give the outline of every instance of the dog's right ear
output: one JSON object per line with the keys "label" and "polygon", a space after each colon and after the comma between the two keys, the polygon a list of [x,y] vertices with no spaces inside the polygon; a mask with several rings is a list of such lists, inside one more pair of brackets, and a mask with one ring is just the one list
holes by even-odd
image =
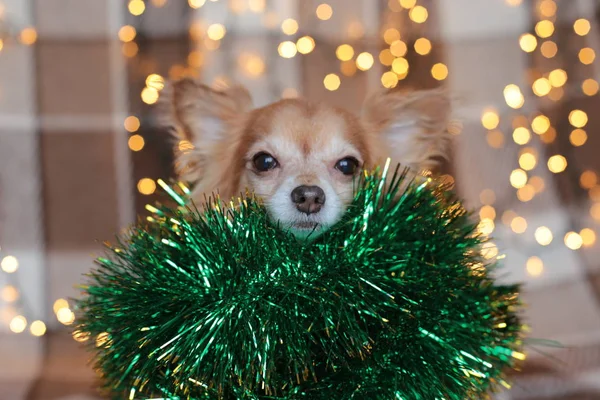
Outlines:
{"label": "dog's right ear", "polygon": [[220,90],[216,90],[188,78],[168,84],[161,93],[158,108],[158,116],[160,124],[169,128],[174,129],[179,139],[187,139],[199,153],[206,153],[218,141],[225,139],[230,127],[243,115],[252,108],[252,101],[250,95],[246,89],[240,86],[234,86]]}

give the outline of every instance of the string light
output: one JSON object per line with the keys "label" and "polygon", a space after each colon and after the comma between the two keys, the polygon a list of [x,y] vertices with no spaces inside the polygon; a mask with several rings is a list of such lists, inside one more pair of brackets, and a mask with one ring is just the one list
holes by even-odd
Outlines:
{"label": "string light", "polygon": [[485,189],[480,193],[479,197],[482,204],[487,205],[492,205],[496,202],[496,197],[494,191],[491,189]]}
{"label": "string light", "polygon": [[401,57],[395,59],[392,64],[392,69],[396,74],[403,75],[407,74],[409,69],[409,64],[408,62],[405,58]]}
{"label": "string light", "polygon": [[297,51],[297,48],[294,42],[288,41],[284,41],[279,44],[278,48],[278,52],[281,57],[286,58],[292,58],[296,55]]}
{"label": "string light", "polygon": [[409,18],[414,22],[420,24],[420,23],[424,23],[428,18],[428,11],[425,7],[418,5],[410,9],[409,14]]}
{"label": "string light", "polygon": [[164,79],[161,75],[157,74],[151,74],[149,75],[148,75],[145,82],[147,87],[154,89],[158,91],[162,90],[165,86]]}
{"label": "string light", "polygon": [[373,65],[374,61],[373,57],[370,53],[366,52],[362,52],[357,56],[356,61],[357,68],[363,71],[369,70]]}
{"label": "string light", "polygon": [[528,184],[525,185],[517,190],[517,198],[522,202],[527,202],[533,199],[535,195],[535,190],[532,185]]}
{"label": "string light", "polygon": [[600,201],[599,203],[595,203],[590,209],[590,214],[594,220],[595,219],[596,221],[600,221]]}
{"label": "string light", "polygon": [[313,38],[309,36],[304,36],[300,38],[299,38],[296,44],[297,49],[299,53],[303,54],[307,54],[313,51],[315,47],[315,42]]}
{"label": "string light", "polygon": [[130,0],[128,4],[128,9],[131,14],[135,16],[138,16],[142,14],[145,10],[145,5],[144,1],[140,0]]}
{"label": "string light", "polygon": [[381,81],[382,85],[386,88],[392,88],[396,87],[399,81],[398,75],[395,72],[391,71],[386,71],[388,72],[383,73],[381,77]]}
{"label": "string light", "polygon": [[184,139],[184,140],[179,141],[178,146],[179,151],[183,153],[186,153],[194,149],[196,147],[189,141]]}
{"label": "string light", "polygon": [[585,228],[580,231],[580,236],[582,240],[582,243],[584,247],[589,247],[593,246],[596,240],[596,236],[595,231],[589,228]]}
{"label": "string light", "polygon": [[415,7],[417,0],[399,0],[400,5],[404,8],[407,9],[411,9],[411,8]]}
{"label": "string light", "polygon": [[532,52],[536,49],[537,45],[537,38],[533,35],[529,33],[528,33],[521,35],[519,38],[519,44],[522,50],[528,53]]}
{"label": "string light", "polygon": [[578,233],[574,232],[568,232],[565,236],[564,238],[564,242],[567,247],[572,250],[576,250],[580,248],[583,244],[583,241],[581,237]]}
{"label": "string light", "polygon": [[44,322],[39,320],[36,320],[31,323],[30,327],[30,331],[32,335],[37,337],[42,336],[46,333],[46,326]]}
{"label": "string light", "polygon": [[333,13],[333,9],[332,8],[329,4],[325,3],[321,4],[317,7],[316,12],[317,17],[321,20],[328,20],[332,17]]}
{"label": "string light", "polygon": [[354,55],[354,50],[352,46],[348,44],[343,44],[339,46],[338,46],[336,50],[336,56],[339,60],[344,61],[348,61],[352,59]]}
{"label": "string light", "polygon": [[536,193],[540,193],[544,190],[545,186],[544,179],[538,176],[532,176],[529,180],[528,184],[530,184],[533,188],[535,192]]}
{"label": "string light", "polygon": [[576,109],[571,111],[568,118],[571,125],[577,128],[582,128],[586,125],[588,121],[588,117],[586,113],[584,111]]}
{"label": "string light", "polygon": [[590,189],[597,185],[598,181],[598,179],[597,175],[594,171],[588,170],[586,170],[581,174],[580,179],[580,186],[585,189]]}
{"label": "string light", "polygon": [[439,81],[446,79],[448,75],[448,69],[446,65],[442,63],[437,63],[432,67],[431,72],[433,78]]}
{"label": "string light", "polygon": [[512,231],[517,234],[523,234],[527,229],[527,222],[524,217],[516,216],[510,221],[510,226]]}
{"label": "string light", "polygon": [[513,132],[513,141],[517,144],[522,145],[526,144],[530,141],[531,137],[530,131],[527,128],[523,127],[517,127]]}
{"label": "string light", "polygon": [[207,29],[207,36],[211,39],[216,41],[220,40],[225,36],[226,32],[226,28],[222,24],[216,23],[215,24],[211,24]]}
{"label": "string light", "polygon": [[533,277],[537,277],[541,275],[543,273],[544,267],[542,260],[538,257],[534,256],[528,259],[526,263],[526,269],[528,274]]}
{"label": "string light", "polygon": [[504,136],[502,132],[498,130],[493,130],[488,132],[486,136],[486,140],[487,142],[490,147],[498,149],[503,147],[504,143]]}
{"label": "string light", "polygon": [[294,19],[289,18],[284,20],[281,24],[281,29],[283,33],[287,35],[291,35],[295,34],[298,30],[299,29],[298,22]]}
{"label": "string light", "polygon": [[532,129],[536,134],[541,135],[547,132],[550,127],[551,126],[550,121],[545,115],[537,115],[532,121],[531,125]]}
{"label": "string light", "polygon": [[548,77],[550,84],[554,87],[562,87],[567,82],[568,76],[566,72],[562,69],[555,69],[549,73],[549,77]]}
{"label": "string light", "polygon": [[188,0],[188,3],[191,8],[196,9],[201,8],[206,2],[206,0]]}
{"label": "string light", "polygon": [[431,42],[426,38],[419,38],[415,41],[414,46],[415,52],[420,55],[426,55],[430,53],[432,48]]}
{"label": "string light", "polygon": [[552,233],[549,228],[545,226],[542,226],[537,228],[534,235],[536,240],[540,245],[545,246],[549,245],[552,241],[553,237]]}
{"label": "string light", "polygon": [[380,63],[385,66],[391,66],[395,58],[391,53],[390,49],[385,49],[380,52],[379,57]]}
{"label": "string light", "polygon": [[123,44],[122,48],[122,52],[126,57],[131,58],[136,56],[139,50],[139,48],[137,44],[133,42],[127,42]]}
{"label": "string light", "polygon": [[543,78],[536,79],[533,84],[532,89],[535,95],[540,96],[544,96],[548,94],[552,88],[552,86],[547,78],[541,77]]}
{"label": "string light", "polygon": [[589,48],[584,48],[579,51],[578,55],[579,59],[582,64],[587,65],[592,64],[595,59],[595,51],[591,48],[587,47]]}
{"label": "string light", "polygon": [[599,89],[599,85],[598,82],[593,79],[589,78],[591,79],[587,79],[582,83],[581,87],[584,94],[588,96],[592,96],[598,93]]}
{"label": "string light", "polygon": [[16,272],[19,266],[19,264],[17,258],[13,256],[9,255],[10,256],[5,256],[0,263],[0,267],[4,272],[8,273],[12,273]]}
{"label": "string light", "polygon": [[529,171],[535,168],[537,161],[535,154],[534,154],[530,152],[525,152],[519,157],[519,161],[518,161],[521,168],[526,171]]}
{"label": "string light", "polygon": [[489,219],[494,220],[496,217],[496,212],[493,206],[489,205],[485,205],[480,209],[479,214],[481,220],[485,219]]}
{"label": "string light", "polygon": [[128,140],[128,145],[129,149],[135,152],[140,151],[144,148],[145,144],[145,140],[144,139],[141,135],[136,134],[131,136]]}
{"label": "string light", "polygon": [[520,188],[524,187],[527,182],[528,177],[526,172],[524,170],[520,169],[516,169],[511,172],[509,179],[512,186],[516,188]]}
{"label": "string light", "polygon": [[138,181],[137,188],[140,193],[146,195],[150,195],[154,193],[156,189],[156,184],[154,180],[150,178],[143,178]]}
{"label": "string light", "polygon": [[542,54],[545,58],[552,58],[557,55],[558,49],[556,43],[552,41],[546,41],[540,46],[540,50]]}
{"label": "string light", "polygon": [[53,304],[53,310],[55,314],[58,313],[59,310],[65,308],[69,308],[69,306],[68,301],[62,298],[58,298]]}
{"label": "string light", "polygon": [[16,333],[20,333],[24,331],[26,329],[27,325],[27,321],[25,317],[21,315],[20,315],[13,317],[10,322],[9,327],[12,332]]}
{"label": "string light", "polygon": [[553,22],[549,20],[543,20],[538,22],[535,26],[535,31],[537,35],[541,38],[547,38],[551,36],[554,32],[555,28]]}
{"label": "string light", "polygon": [[499,121],[499,116],[496,110],[492,109],[486,109],[482,114],[481,118],[481,122],[484,127],[489,130],[495,129],[499,124],[500,120]]}
{"label": "string light", "polygon": [[503,93],[506,102],[508,106],[514,109],[521,108],[524,104],[524,97],[519,87],[513,84],[509,84],[504,88]]}
{"label": "string light", "polygon": [[6,285],[8,286],[3,287],[0,296],[0,298],[4,301],[8,303],[12,303],[18,300],[19,296],[19,292],[18,291],[15,287],[11,285]]}
{"label": "string light", "polygon": [[400,40],[400,32],[395,28],[389,28],[387,29],[386,29],[383,35],[384,40],[386,44],[390,45],[394,42],[398,40]]}
{"label": "string light", "polygon": [[548,17],[548,18],[552,17],[556,14],[557,8],[557,7],[556,3],[552,0],[544,0],[540,3],[539,7],[540,13],[543,17]]}
{"label": "string light", "polygon": [[349,60],[347,61],[343,61],[340,66],[340,71],[341,71],[343,75],[350,77],[356,74],[357,68],[355,62]]}
{"label": "string light", "polygon": [[22,30],[19,36],[21,42],[25,45],[33,45],[37,40],[38,35],[36,30],[32,27],[27,27]]}
{"label": "string light", "polygon": [[406,44],[403,41],[399,40],[395,40],[390,46],[390,50],[392,54],[396,57],[400,57],[404,56],[407,52],[408,49]]}
{"label": "string light", "polygon": [[141,98],[144,103],[149,104],[149,105],[154,104],[158,101],[159,95],[158,91],[156,89],[148,87],[146,87],[142,90],[141,94]]}
{"label": "string light", "polygon": [[574,22],[573,27],[574,30],[576,34],[580,36],[584,36],[588,34],[591,30],[591,26],[590,22],[586,19],[579,19]]}
{"label": "string light", "polygon": [[327,90],[331,91],[335,91],[336,90],[340,87],[341,83],[341,81],[338,75],[333,73],[329,73],[331,74],[326,75],[323,81],[324,86]]}
{"label": "string light", "polygon": [[554,173],[558,173],[562,172],[566,169],[567,165],[567,161],[565,157],[561,155],[554,155],[549,158],[549,159],[547,164],[550,171]]}
{"label": "string light", "polygon": [[570,134],[569,138],[570,142],[573,146],[577,147],[581,146],[585,144],[587,140],[587,133],[582,129],[574,129]]}
{"label": "string light", "polygon": [[121,41],[126,42],[130,42],[135,39],[137,33],[136,30],[133,26],[129,25],[125,25],[119,29],[118,36]]}

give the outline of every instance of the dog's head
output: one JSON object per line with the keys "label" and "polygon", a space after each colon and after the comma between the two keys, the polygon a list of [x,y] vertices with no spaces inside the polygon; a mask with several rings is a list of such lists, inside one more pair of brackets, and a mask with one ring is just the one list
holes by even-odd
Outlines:
{"label": "dog's head", "polygon": [[189,79],[185,79],[171,85],[162,95],[162,116],[167,118],[168,125],[175,127],[179,138],[190,142],[194,148],[186,152],[177,151],[177,161],[180,178],[194,183],[194,198],[201,201],[205,196],[217,192],[225,199],[239,195],[248,189],[263,200],[271,218],[301,237],[326,229],[338,221],[353,198],[354,181],[361,169],[381,164],[388,158],[416,169],[432,168],[437,156],[444,156],[449,135],[446,130],[449,114],[449,99],[443,90],[436,90],[407,93],[391,92],[377,94],[367,100],[362,115],[358,116],[341,109],[301,99],[282,100],[265,107],[253,109],[250,96],[244,88],[234,87],[218,91]]}

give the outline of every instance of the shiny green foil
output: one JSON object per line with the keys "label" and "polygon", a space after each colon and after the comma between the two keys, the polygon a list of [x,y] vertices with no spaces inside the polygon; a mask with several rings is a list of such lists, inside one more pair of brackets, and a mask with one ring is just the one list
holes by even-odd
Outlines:
{"label": "shiny green foil", "polygon": [[180,207],[152,206],[150,222],[136,225],[98,260],[77,306],[77,334],[87,336],[107,394],[116,399],[403,399],[484,399],[491,391],[508,385],[503,374],[522,358],[519,287],[496,285],[490,275],[495,264],[480,255],[484,238],[478,235],[465,210],[447,188],[433,181],[413,182],[397,170],[393,177],[378,173],[365,176],[346,216],[339,224],[314,240],[302,241],[271,224],[261,203],[249,198],[227,207],[216,202],[200,211],[177,194],[177,187],[166,188]]}

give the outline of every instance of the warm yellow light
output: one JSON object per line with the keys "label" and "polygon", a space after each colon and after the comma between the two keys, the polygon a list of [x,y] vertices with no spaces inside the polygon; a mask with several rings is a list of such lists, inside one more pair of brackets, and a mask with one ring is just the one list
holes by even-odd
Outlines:
{"label": "warm yellow light", "polygon": [[397,74],[402,75],[407,73],[409,69],[409,64],[408,62],[405,58],[401,57],[395,59],[392,64],[392,70]]}
{"label": "warm yellow light", "polygon": [[96,347],[102,347],[108,344],[110,344],[110,336],[108,332],[103,332],[99,334],[98,334],[96,338]]}
{"label": "warm yellow light", "polygon": [[477,226],[477,229],[480,234],[488,236],[492,234],[495,228],[495,224],[493,220],[488,218],[483,218]]}
{"label": "warm yellow light", "polygon": [[167,0],[151,0],[151,2],[155,7],[160,8],[164,6],[166,4]]}
{"label": "warm yellow light", "polygon": [[591,30],[591,26],[590,22],[586,19],[581,18],[575,21],[573,25],[574,30],[577,35],[583,36],[587,35],[590,31]]}
{"label": "warm yellow light", "polygon": [[583,241],[581,237],[578,233],[574,232],[568,232],[565,236],[564,238],[564,242],[567,247],[572,250],[576,250],[580,248],[583,244]]}
{"label": "warm yellow light", "polygon": [[73,312],[68,308],[62,308],[58,310],[56,314],[58,321],[65,325],[69,325],[73,323],[75,319],[75,316]]}
{"label": "warm yellow light", "polygon": [[393,28],[387,28],[383,35],[384,40],[386,44],[390,45],[394,42],[400,39],[400,33],[397,29]]}
{"label": "warm yellow light", "polygon": [[384,72],[381,77],[381,82],[384,87],[389,88],[393,88],[397,85],[399,81],[398,76],[395,72],[390,71]]}
{"label": "warm yellow light", "polygon": [[591,208],[590,210],[590,214],[596,221],[600,221],[600,201],[599,203],[595,203]]}
{"label": "warm yellow light", "polygon": [[539,135],[543,134],[549,130],[550,126],[550,122],[549,118],[544,115],[537,115],[532,121],[531,125],[532,129],[535,133]]}
{"label": "warm yellow light", "polygon": [[30,332],[32,335],[37,337],[42,336],[46,333],[46,326],[44,322],[39,320],[38,320],[31,322],[30,328]]}
{"label": "warm yellow light", "polygon": [[329,4],[325,3],[321,4],[317,7],[316,12],[317,17],[321,20],[328,20],[332,17],[333,13],[333,9],[332,8]]}
{"label": "warm yellow light", "polygon": [[554,25],[552,21],[548,20],[542,20],[537,23],[535,27],[535,31],[537,35],[541,38],[546,38],[551,36],[554,32]]}
{"label": "warm yellow light", "polygon": [[549,80],[550,84],[554,87],[562,87],[567,81],[568,77],[566,72],[562,69],[555,69],[549,73]]}
{"label": "warm yellow light", "polygon": [[2,39],[0,39],[0,51],[3,49],[4,45],[4,43]]}
{"label": "warm yellow light", "polygon": [[489,259],[495,258],[498,254],[498,249],[496,245],[492,242],[487,242],[482,245],[482,247],[481,254],[484,258]]}
{"label": "warm yellow light", "polygon": [[204,56],[202,52],[195,50],[188,54],[187,60],[188,64],[192,67],[197,68],[201,67],[204,62]]}
{"label": "warm yellow light", "polygon": [[370,53],[366,52],[362,52],[357,56],[356,60],[356,64],[359,69],[363,71],[365,71],[369,69],[373,66],[374,62],[373,56]]}
{"label": "warm yellow light", "polygon": [[428,39],[424,38],[420,38],[415,41],[414,46],[415,52],[420,55],[426,55],[430,53],[432,48],[432,44],[431,43]]}
{"label": "warm yellow light", "polygon": [[579,57],[580,62],[586,65],[592,64],[595,59],[595,51],[591,48],[584,48],[580,50],[578,55]]}
{"label": "warm yellow light", "polygon": [[136,134],[131,136],[128,140],[128,145],[129,149],[136,152],[141,150],[143,149],[145,145],[145,141],[143,137],[140,135]]}
{"label": "warm yellow light", "polygon": [[584,247],[589,247],[593,246],[596,240],[596,236],[595,231],[589,228],[585,228],[580,231],[580,234],[582,241]]}
{"label": "warm yellow light", "polygon": [[20,333],[24,331],[26,329],[27,325],[27,321],[25,317],[20,315],[13,317],[10,322],[9,327],[12,332],[16,333]]}
{"label": "warm yellow light", "polygon": [[481,122],[484,127],[489,130],[495,129],[498,126],[499,122],[499,116],[496,110],[492,109],[487,109],[489,110],[484,110],[481,117]]}
{"label": "warm yellow light", "polygon": [[576,109],[577,110],[572,110],[569,115],[569,123],[576,128],[582,128],[586,125],[588,121],[588,117],[586,113],[584,111]]}
{"label": "warm yellow light", "polygon": [[7,273],[12,273],[16,272],[19,267],[19,263],[16,257],[9,255],[10,256],[5,256],[0,263],[0,266],[3,271]]}
{"label": "warm yellow light", "polygon": [[428,11],[425,7],[418,5],[409,10],[409,17],[413,22],[418,23],[424,23],[428,18]]}
{"label": "warm yellow light", "polygon": [[527,128],[523,127],[517,127],[513,132],[513,141],[518,144],[521,145],[527,144],[530,141],[531,137],[530,132]]}
{"label": "warm yellow light", "polygon": [[519,158],[519,164],[522,169],[528,171],[534,169],[537,163],[537,160],[534,154],[530,153],[523,153]]}
{"label": "warm yellow light", "polygon": [[131,14],[135,16],[138,16],[142,14],[145,10],[145,5],[144,1],[140,0],[131,0],[128,4],[128,9]]}
{"label": "warm yellow light", "polygon": [[291,35],[295,34],[298,30],[299,26],[298,27],[298,22],[294,19],[288,18],[283,21],[281,25],[281,29],[283,33],[287,35]]}
{"label": "warm yellow light", "polygon": [[486,140],[489,146],[493,148],[499,149],[500,148],[504,145],[504,136],[502,132],[498,130],[493,130],[488,132],[486,136]]}
{"label": "warm yellow light", "polygon": [[513,219],[519,216],[512,210],[506,210],[502,215],[501,219],[503,224],[508,225],[510,225]]}
{"label": "warm yellow light", "polygon": [[554,173],[558,173],[562,172],[566,169],[567,165],[567,161],[565,157],[561,155],[554,155],[549,158],[549,159],[547,164],[550,171]]}
{"label": "warm yellow light", "polygon": [[526,269],[528,274],[533,277],[537,277],[539,276],[543,273],[544,267],[543,262],[539,257],[533,256],[528,259],[526,263]]}
{"label": "warm yellow light", "polygon": [[403,41],[399,40],[395,40],[390,46],[390,51],[392,55],[396,57],[400,57],[404,56],[407,52],[407,47],[406,45]]}
{"label": "warm yellow light", "polygon": [[527,174],[524,170],[520,169],[516,169],[511,172],[510,177],[509,179],[512,186],[516,188],[522,188],[527,182],[528,178]]}
{"label": "warm yellow light", "polygon": [[57,314],[59,310],[65,308],[69,308],[69,304],[68,301],[62,298],[60,298],[56,300],[53,305],[53,311]]}
{"label": "warm yellow light", "polygon": [[522,35],[521,35],[519,39],[519,44],[522,50],[529,53],[534,51],[536,49],[537,45],[537,39],[534,35],[527,33]]}
{"label": "warm yellow light", "polygon": [[76,330],[72,332],[72,336],[74,340],[81,343],[86,341],[89,339],[90,335],[88,332],[84,332],[77,330]]}
{"label": "warm yellow light", "polygon": [[347,27],[347,33],[349,38],[352,39],[358,39],[363,37],[365,32],[364,27],[362,23],[358,21],[352,21]]}
{"label": "warm yellow light", "polygon": [[294,57],[297,53],[297,48],[294,42],[288,41],[284,41],[279,44],[278,48],[278,52],[281,57],[286,58],[290,58]]}
{"label": "warm yellow light", "polygon": [[338,75],[333,73],[329,73],[331,74],[326,75],[323,81],[324,87],[328,90],[333,91],[337,90],[340,86],[341,85],[341,81]]}
{"label": "warm yellow light", "polygon": [[1,299],[6,302],[9,303],[15,302],[19,297],[19,293],[17,289],[13,286],[12,285],[8,285],[4,287],[3,286],[0,296]]}
{"label": "warm yellow light", "polygon": [[592,96],[598,93],[599,89],[599,85],[598,82],[593,79],[590,78],[585,80],[584,81],[581,86],[583,93],[588,96]]}
{"label": "warm yellow light", "polygon": [[287,99],[293,98],[297,98],[299,94],[298,95],[298,91],[294,88],[285,88],[282,92],[282,98]]}
{"label": "warm yellow light", "polygon": [[135,39],[137,33],[135,28],[133,26],[129,25],[124,25],[126,26],[121,27],[118,33],[118,36],[121,41],[125,42],[129,42]]}
{"label": "warm yellow light", "polygon": [[256,13],[260,13],[264,11],[266,7],[266,0],[249,0],[249,8],[252,12]]}
{"label": "warm yellow light", "polygon": [[600,201],[600,186],[593,187],[595,188],[590,189],[589,193],[590,199],[597,202],[598,201]]}
{"label": "warm yellow light", "polygon": [[188,3],[191,8],[197,9],[203,6],[206,2],[206,0],[188,0]]}
{"label": "warm yellow light", "polygon": [[590,189],[594,187],[598,183],[598,179],[597,175],[594,171],[588,170],[586,170],[581,174],[580,179],[580,184],[582,188],[586,189]]}
{"label": "warm yellow light", "polygon": [[535,190],[533,186],[529,184],[526,184],[526,185],[522,187],[517,190],[517,197],[520,201],[525,202],[527,202],[533,199],[535,195]]}
{"label": "warm yellow light", "polygon": [[163,89],[165,84],[164,79],[161,75],[157,74],[151,74],[149,75],[148,75],[145,82],[147,87],[155,89],[159,91]]}
{"label": "warm yellow light", "polygon": [[541,77],[543,78],[536,79],[533,84],[532,87],[533,92],[538,96],[544,96],[548,94],[552,88],[550,82],[547,78]]}
{"label": "warm yellow light", "polygon": [[404,8],[406,9],[410,9],[414,7],[416,4],[417,0],[399,0],[400,5]]}
{"label": "warm yellow light", "polygon": [[553,238],[552,232],[551,232],[549,228],[545,226],[541,226],[536,229],[535,234],[535,238],[536,240],[539,244],[544,246],[548,245],[552,242]]}
{"label": "warm yellow light", "polygon": [[552,17],[556,14],[557,8],[557,7],[556,3],[552,0],[543,0],[539,5],[540,14],[545,17]]}
{"label": "warm yellow light", "polygon": [[32,27],[28,27],[23,29],[20,33],[20,42],[26,45],[30,45],[34,44],[37,40],[38,34],[37,36],[37,31]]}
{"label": "warm yellow light", "polygon": [[541,135],[540,136],[541,141],[547,144],[552,143],[556,138],[556,130],[552,127],[551,126],[548,130],[548,131]]}
{"label": "warm yellow light", "polygon": [[504,88],[503,93],[506,102],[508,106],[514,109],[521,108],[524,104],[524,97],[519,87],[513,84],[509,84]]}
{"label": "warm yellow light", "polygon": [[528,184],[532,186],[535,191],[535,193],[539,193],[543,191],[544,190],[545,184],[543,178],[542,178],[538,176],[534,176],[529,179],[529,180]]}
{"label": "warm yellow light", "polygon": [[387,66],[391,66],[393,62],[394,58],[394,57],[389,49],[385,49],[381,51],[379,55],[379,59],[382,65]]}
{"label": "warm yellow light", "polygon": [[123,44],[122,48],[122,52],[126,57],[131,58],[138,54],[137,53],[139,49],[138,45],[134,42],[128,42]]}
{"label": "warm yellow light", "polygon": [[343,61],[340,66],[340,70],[344,76],[352,76],[356,73],[357,69],[356,64],[350,60],[346,61]]}
{"label": "warm yellow light", "polygon": [[480,198],[481,203],[485,205],[493,205],[496,200],[495,192],[491,189],[484,189],[480,194],[479,198]]}
{"label": "warm yellow light", "polygon": [[186,153],[194,149],[196,147],[189,141],[184,139],[184,140],[179,141],[178,146],[179,151],[183,152],[181,153]]}
{"label": "warm yellow light", "polygon": [[140,193],[145,195],[149,195],[155,192],[156,188],[156,184],[154,180],[150,178],[143,178],[138,181],[137,188]]}
{"label": "warm yellow light", "polygon": [[570,134],[569,139],[571,144],[576,147],[582,146],[587,140],[587,133],[582,129],[574,129]]}
{"label": "warm yellow light", "polygon": [[505,3],[510,6],[513,7],[515,7],[521,5],[523,0],[505,0]]}
{"label": "warm yellow light", "polygon": [[254,78],[261,76],[264,72],[266,67],[264,61],[259,55],[250,53],[241,53],[238,59],[238,61],[243,72],[248,76]]}
{"label": "warm yellow light", "polygon": [[296,44],[298,52],[302,54],[307,54],[313,51],[315,47],[315,42],[313,38],[309,36],[304,36],[298,39]]}
{"label": "warm yellow light", "polygon": [[352,46],[348,44],[343,44],[339,46],[338,46],[336,50],[336,55],[339,60],[343,61],[347,61],[352,59],[354,55],[354,50]]}
{"label": "warm yellow light", "polygon": [[212,40],[220,40],[225,36],[226,32],[226,28],[222,24],[216,23],[217,24],[212,24],[208,27],[207,32],[207,36]]}
{"label": "warm yellow light", "polygon": [[159,97],[159,94],[157,90],[153,88],[146,87],[142,90],[141,94],[141,98],[144,103],[149,104],[153,104],[157,102]]}
{"label": "warm yellow light", "polygon": [[446,65],[442,63],[437,63],[432,67],[431,72],[433,78],[440,81],[446,79],[448,75],[448,69]]}
{"label": "warm yellow light", "polygon": [[527,222],[524,217],[516,216],[518,217],[514,217],[510,222],[510,224],[511,230],[515,233],[520,234],[524,233],[527,229]]}
{"label": "warm yellow light", "polygon": [[546,41],[541,45],[540,49],[543,56],[547,58],[552,58],[557,54],[558,50],[556,43],[552,41]]}

